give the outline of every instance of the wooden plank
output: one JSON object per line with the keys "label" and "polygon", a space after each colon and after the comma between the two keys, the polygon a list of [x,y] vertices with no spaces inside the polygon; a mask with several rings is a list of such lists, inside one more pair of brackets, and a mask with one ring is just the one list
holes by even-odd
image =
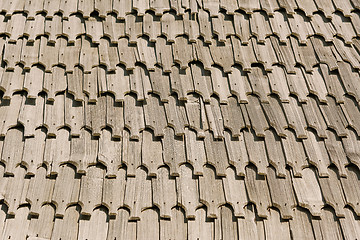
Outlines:
{"label": "wooden plank", "polygon": [[[183,17],[184,35],[185,34],[188,36],[189,40],[189,42],[196,42],[196,40],[200,37],[199,26],[198,21],[197,23],[197,18],[195,18],[194,14],[190,14],[189,12],[185,12],[185,13]],[[181,25],[180,23],[180,31],[182,30]]]}
{"label": "wooden plank", "polygon": [[144,110],[145,122],[145,127],[147,127],[153,130],[154,132],[154,136],[159,137],[164,136],[164,129],[167,125],[167,121],[166,120],[164,104],[161,103],[159,98],[154,95],[150,94],[146,104],[143,105]]}
{"label": "wooden plank", "polygon": [[203,165],[205,164],[206,160],[206,156],[205,149],[203,141],[197,138],[195,132],[191,130],[187,129],[185,131],[185,137],[187,160],[192,166],[194,170],[194,175],[202,175],[203,173]]}
{"label": "wooden plank", "polygon": [[107,39],[103,38],[102,37],[99,41],[99,43],[100,43],[98,47],[99,51],[99,60],[100,64],[104,64],[106,66],[106,70],[110,72],[114,71],[116,70],[116,66],[119,62],[118,54],[117,51],[116,47],[112,46],[112,42],[111,44]]}
{"label": "wooden plank", "polygon": [[[266,180],[265,176],[264,176],[257,174],[256,168],[250,165],[246,167],[246,169],[245,184],[249,199],[249,201],[255,204],[256,206],[259,217],[266,218],[268,217],[268,213],[267,208],[272,205],[271,204],[271,199],[270,194]],[[258,167],[258,171],[259,173],[259,169]]]}
{"label": "wooden plank", "polygon": [[270,103],[263,103],[261,104],[266,116],[270,126],[272,126],[275,130],[277,135],[281,137],[286,137],[284,130],[288,127],[288,123],[285,115],[282,108],[282,105],[276,97],[270,96],[269,98],[268,96],[269,102]]}
{"label": "wooden plank", "polygon": [[122,157],[122,161],[127,167],[127,176],[135,177],[136,170],[141,164],[141,139],[142,135],[140,135],[140,139],[136,140],[132,140],[130,137],[130,133],[124,129],[123,134],[123,144],[122,149],[123,149],[122,153],[123,153]]}
{"label": "wooden plank", "polygon": [[222,115],[224,122],[224,128],[229,129],[231,132],[231,136],[233,137],[237,137],[241,135],[241,131],[244,127],[245,129],[245,124],[240,106],[239,106],[235,97],[229,97],[228,100],[228,104],[224,104],[220,105]]}
{"label": "wooden plank", "polygon": [[191,221],[188,222],[188,226],[189,238],[192,239],[214,239],[214,223],[211,221],[206,221],[207,216],[206,215],[206,209],[204,208],[200,208],[196,210],[196,216],[195,220]]}
{"label": "wooden plank", "polygon": [[171,44],[167,43],[166,39],[161,37],[157,38],[157,39],[155,47],[157,63],[162,67],[164,72],[171,72],[172,70],[172,63],[173,61]]}
{"label": "wooden plank", "polygon": [[23,41],[23,44],[21,52],[20,61],[24,66],[24,69],[29,70],[33,67],[33,65],[38,63],[39,61],[39,53],[40,43],[40,39],[38,39],[34,42],[28,41]]}
{"label": "wooden plank", "polygon": [[106,166],[106,172],[105,177],[109,178],[113,178],[116,177],[116,174],[121,165],[121,158],[122,154],[121,141],[118,139],[112,139],[111,133],[108,129],[104,129],[101,131],[101,135],[99,139],[98,161],[102,163],[102,164]]}
{"label": "wooden plank", "polygon": [[347,135],[345,127],[348,125],[347,121],[344,114],[343,114],[340,106],[336,104],[335,99],[331,98],[332,97],[328,97],[326,98],[328,103],[327,105],[323,104],[319,106],[322,113],[325,119],[326,125],[327,123],[328,128],[333,129],[339,137],[346,137]]}
{"label": "wooden plank", "polygon": [[93,136],[100,136],[101,134],[101,129],[105,128],[106,126],[106,96],[102,96],[98,98],[98,102],[96,104],[85,101],[88,103],[84,105],[85,109],[85,119],[84,124],[87,128],[91,130]]}
{"label": "wooden plank", "polygon": [[118,214],[118,210],[123,204],[125,190],[126,178],[126,173],[125,169],[122,168],[120,169],[114,173],[116,177],[112,178],[104,178],[102,196],[102,204],[106,206],[107,207],[109,211],[109,215],[112,217],[116,217]]}
{"label": "wooden plank", "polygon": [[47,100],[50,101],[55,101],[56,95],[61,92],[65,91],[67,87],[67,81],[65,73],[65,69],[60,67],[53,67],[52,69],[52,73],[45,73],[43,85],[43,89],[47,94]]}
{"label": "wooden plank", "polygon": [[257,222],[255,222],[256,216],[255,210],[255,206],[254,205],[250,203],[245,208],[245,217],[243,218],[237,218],[239,235],[239,238],[246,239],[246,238],[251,239],[258,239],[263,231],[259,225],[259,231],[257,228]]}
{"label": "wooden plank", "polygon": [[144,115],[142,107],[136,100],[133,95],[127,95],[125,96],[124,107],[124,116],[125,114],[124,125],[125,127],[130,130],[131,135],[130,136],[131,139],[139,139],[139,132],[145,128]]}
{"label": "wooden plank", "polygon": [[289,23],[293,36],[294,34],[299,40],[301,44],[307,44],[307,38],[313,35],[314,35],[314,31],[311,25],[309,18],[301,14],[293,14],[293,18],[288,18]]}
{"label": "wooden plank", "polygon": [[171,211],[172,218],[170,219],[160,219],[160,239],[168,239],[172,237],[173,236],[177,236],[181,238],[179,239],[186,239],[188,235],[187,224],[184,214],[181,208],[179,207],[174,207]]}
{"label": "wooden plank", "polygon": [[54,102],[47,102],[44,106],[44,125],[47,129],[47,135],[52,137],[56,137],[57,130],[64,126],[65,124],[64,119],[65,121],[65,96],[62,94],[60,94],[55,97]]}
{"label": "wooden plank", "polygon": [[[4,140],[3,147],[3,151],[1,157],[1,161],[5,166],[5,170],[4,175],[14,176],[15,170],[17,166],[21,163],[22,159],[24,143],[23,140],[23,133],[20,129],[12,128],[12,129],[8,130]],[[8,203],[9,206],[12,203]],[[8,200],[12,201],[11,199]],[[14,207],[16,206],[11,206]]]}
{"label": "wooden plank", "polygon": [[[286,74],[287,78],[286,79],[288,83],[289,89],[291,94],[295,95],[300,103],[307,103],[308,99],[307,97],[309,94],[308,88],[305,79],[305,77],[303,76],[301,67],[296,67],[295,70],[295,74]],[[290,96],[290,103],[292,98]]]}
{"label": "wooden plank", "polygon": [[268,219],[263,219],[264,225],[265,235],[267,239],[289,239],[291,235],[291,232],[289,224],[287,221],[282,221],[280,215],[278,211],[273,209],[269,209],[269,215]]}
{"label": "wooden plank", "polygon": [[112,93],[113,94],[115,98],[115,102],[123,102],[124,100],[125,94],[130,93],[130,80],[129,73],[126,71],[125,66],[121,65],[117,65],[116,68],[115,73],[109,73],[106,75],[107,79],[107,84],[108,92]]}
{"label": "wooden plank", "polygon": [[2,234],[2,238],[5,239],[26,239],[29,226],[30,222],[29,217],[28,219],[29,207],[27,206],[23,206],[16,210],[16,214],[14,218],[7,219],[4,225],[4,228]]}
{"label": "wooden plank", "polygon": [[113,0],[113,10],[117,15],[117,19],[125,19],[126,14],[127,14],[131,13],[132,8],[131,10],[132,3],[128,1],[120,0]]}
{"label": "wooden plank", "polygon": [[245,213],[244,209],[248,202],[246,192],[244,179],[237,177],[235,171],[230,168],[226,168],[226,177],[222,179],[226,202],[231,205],[234,210],[234,213],[233,213],[235,217],[244,217]]}
{"label": "wooden plank", "polygon": [[278,65],[274,65],[276,66],[273,66],[273,71],[268,73],[267,74],[270,83],[271,91],[271,92],[275,94],[280,98],[281,102],[285,102],[283,103],[289,102],[289,98],[290,92],[288,86],[284,80],[286,80],[286,76],[285,71],[283,68]]}
{"label": "wooden plank", "polygon": [[327,103],[327,99],[326,97],[328,92],[327,91],[326,87],[325,82],[319,71],[319,68],[316,67],[315,69],[314,67],[312,73],[307,73],[305,72],[303,73],[310,93],[316,95],[321,103]]}
{"label": "wooden plank", "polygon": [[81,129],[80,136],[72,137],[71,140],[69,162],[76,166],[76,172],[80,174],[86,174],[88,167],[97,163],[98,147],[98,139],[92,137],[90,132],[85,129]]}
{"label": "wooden plank", "polygon": [[190,65],[191,69],[192,77],[195,90],[195,92],[201,95],[206,103],[210,103],[210,97],[212,88],[211,83],[210,73],[203,68],[200,64],[195,63]]}
{"label": "wooden plank", "polygon": [[293,212],[294,214],[293,219],[289,220],[290,227],[292,231],[293,236],[297,238],[298,237],[302,238],[306,236],[306,239],[315,239],[314,235],[310,218],[310,214],[307,210],[301,209],[299,207],[295,208],[294,208]]}
{"label": "wooden plank", "polygon": [[307,154],[309,163],[313,165],[318,169],[319,175],[319,176],[324,177],[328,176],[328,168],[330,164],[330,160],[327,152],[325,146],[324,141],[320,140],[312,131],[308,131],[308,139],[303,139],[303,142],[306,154]]}
{"label": "wooden plank", "polygon": [[356,236],[360,234],[360,229],[359,222],[354,215],[353,211],[351,209],[347,208],[344,209],[345,213],[345,218],[340,218],[339,220],[341,228],[342,231],[345,238],[345,239],[349,239],[356,238]]}
{"label": "wooden plank", "polygon": [[257,62],[262,64],[265,70],[265,71],[270,72],[273,70],[273,65],[278,63],[278,60],[275,53],[271,43],[269,39],[268,38],[264,40],[263,44],[260,44],[256,43],[255,38],[252,38],[251,40],[253,48],[254,53],[257,60]]}
{"label": "wooden plank", "polygon": [[28,18],[25,24],[24,31],[24,35],[27,35],[29,43],[30,42],[34,42],[37,37],[44,35],[44,32],[45,18],[43,15],[39,14],[35,16],[34,20],[29,20],[29,16],[28,14]]}
{"label": "wooden plank", "polygon": [[273,166],[276,170],[276,176],[279,177],[286,177],[286,160],[285,155],[283,151],[280,137],[273,131],[269,129],[269,130],[265,131],[265,139],[264,137],[268,160],[269,164]]}
{"label": "wooden plank", "polygon": [[108,227],[108,223],[107,218],[108,218],[106,210],[102,208],[98,208],[96,209],[95,209],[90,219],[91,220],[89,220],[82,218],[79,219],[79,233],[78,238],[91,240],[100,239],[105,239],[107,236]]}
{"label": "wooden plank", "polygon": [[189,66],[188,64],[192,61],[194,60],[192,49],[190,44],[186,38],[182,36],[178,36],[180,37],[176,37],[175,40],[174,44],[172,46],[174,60],[173,61],[181,66],[181,69],[185,69]]}
{"label": "wooden plank", "polygon": [[320,63],[324,63],[327,64],[330,69],[330,71],[334,70],[338,68],[337,61],[333,53],[332,52],[330,45],[322,41],[323,40],[317,37],[311,37],[310,39],[313,47],[314,47],[315,52],[320,62]]}
{"label": "wooden plank", "polygon": [[137,221],[137,234],[136,232],[137,239],[141,240],[145,240],[149,238],[154,239],[159,239],[160,233],[159,222],[159,218],[158,214],[156,210],[152,208],[144,210],[141,214],[141,221]]}
{"label": "wooden plank", "polygon": [[23,44],[23,40],[21,38],[14,43],[9,42],[4,45],[4,49],[3,58],[7,65],[6,64],[6,69],[9,70],[14,70],[17,63],[20,63],[21,52]]}
{"label": "wooden plank", "polygon": [[30,138],[25,138],[24,142],[24,146],[21,163],[22,165],[26,166],[27,172],[26,174],[29,176],[34,176],[38,168],[43,164],[43,160],[45,145],[46,132],[45,129],[39,128],[35,130],[35,133],[34,137]]}
{"label": "wooden plank", "polygon": [[176,20],[176,16],[170,13],[165,13],[161,16],[160,20],[161,26],[161,34],[165,36],[168,42],[175,42],[175,38],[180,35],[184,34],[183,29],[182,22],[180,22],[177,18]]}
{"label": "wooden plank", "polygon": [[211,25],[209,16],[208,12],[201,9],[199,9],[198,15],[199,29],[200,35],[204,38],[204,42],[208,44],[211,44],[212,34]]}
{"label": "wooden plank", "polygon": [[123,106],[119,103],[111,96],[107,95],[106,98],[107,101],[106,106],[107,106],[106,113],[106,125],[110,127],[112,131],[112,138],[119,139],[122,137],[122,133],[124,128],[124,117]]}
{"label": "wooden plank", "polygon": [[160,218],[172,218],[172,211],[171,209],[177,205],[176,190],[176,184],[175,179],[170,177],[170,173],[166,167],[162,167],[157,170],[157,177],[151,179],[153,188],[153,192],[154,196],[153,201],[154,205],[158,207],[160,211]]}
{"label": "wooden plank", "polygon": [[360,192],[358,187],[357,187],[359,183],[359,176],[358,169],[353,166],[349,166],[348,168],[347,166],[347,178],[340,178],[340,179],[345,197],[345,203],[350,206],[356,214],[358,217],[360,214],[359,200]]}
{"label": "wooden plank", "polygon": [[147,173],[141,168],[136,168],[136,177],[131,177],[127,179],[126,186],[124,201],[124,206],[130,209],[130,213],[129,220],[139,220],[141,216],[142,211],[147,208],[151,208],[152,204],[152,197],[151,180],[147,178]]}
{"label": "wooden plank", "polygon": [[62,32],[68,39],[68,43],[75,43],[77,37],[83,34],[85,34],[85,25],[82,21],[80,16],[78,15],[71,15],[68,20],[63,19],[63,25]]}
{"label": "wooden plank", "polygon": [[[54,179],[46,178],[46,169],[42,167],[41,167],[36,170],[36,173],[34,177],[30,179],[29,187],[26,196],[26,200],[29,204],[30,202],[31,208],[29,214],[32,216],[44,217],[40,215],[42,212],[42,207],[43,205],[51,202],[51,197],[52,197],[55,181]],[[41,188],[38,187],[41,186]],[[50,223],[45,224],[46,225]]]}
{"label": "wooden plank", "polygon": [[244,136],[246,148],[249,156],[249,162],[253,163],[257,168],[257,171],[259,175],[266,175],[267,173],[267,169],[268,163],[266,154],[265,143],[262,139],[254,135],[253,132],[248,131],[244,131]]}
{"label": "wooden plank", "polygon": [[100,43],[100,39],[103,35],[103,27],[102,22],[93,17],[89,17],[85,22],[86,35],[90,37],[92,41],[92,43],[98,44]]}
{"label": "wooden plank", "polygon": [[84,103],[79,101],[75,101],[73,96],[67,93],[65,99],[65,105],[64,112],[65,120],[64,124],[70,128],[71,130],[71,135],[74,136],[79,136],[80,134],[80,129],[83,127],[84,123]]}
{"label": "wooden plank", "polygon": [[[4,198],[4,203],[8,206],[7,213],[7,214],[11,216],[15,215],[22,215],[17,212],[17,210],[21,204],[26,204],[26,193],[28,189],[29,183],[29,179],[24,178],[26,173],[25,169],[19,166],[18,166],[14,169],[13,176],[8,179],[3,196]],[[6,174],[6,170],[5,168],[5,172]],[[26,217],[28,214],[27,212]]]}
{"label": "wooden plank", "polygon": [[201,138],[205,138],[205,131],[209,128],[206,116],[204,104],[202,100],[202,98],[197,95],[193,94],[195,95],[188,95],[189,99],[188,100],[185,104],[185,107],[189,122],[189,128],[194,130],[197,132],[197,136]]}
{"label": "wooden plank", "polygon": [[81,38],[81,43],[80,58],[79,63],[84,69],[84,73],[90,73],[93,67],[95,67],[99,65],[99,63],[98,48],[92,44],[90,39],[84,35],[82,35]]}
{"label": "wooden plank", "polygon": [[329,208],[324,208],[326,209],[322,209],[321,220],[317,219],[312,219],[312,223],[316,239],[320,237],[323,237],[327,239],[341,239],[342,235],[340,227],[338,221],[335,217],[333,211]]}
{"label": "wooden plank", "polygon": [[57,135],[56,133],[57,138],[47,138],[46,141],[45,146],[45,150],[43,160],[47,167],[47,175],[56,175],[59,173],[60,169],[60,165],[69,161],[70,157],[70,148],[69,133],[67,129],[61,128],[63,129],[58,130]]}
{"label": "wooden plank", "polygon": [[172,128],[168,127],[164,129],[164,138],[162,138],[162,145],[165,146],[163,150],[164,163],[168,166],[169,166],[170,176],[175,177],[179,176],[179,169],[180,165],[186,162],[185,143],[182,137],[177,136],[176,137],[175,132]]}
{"label": "wooden plank", "polygon": [[358,140],[357,135],[353,130],[349,129],[347,129],[348,136],[345,138],[341,138],[341,140],[343,144],[343,148],[347,157],[349,161],[357,166],[360,166],[360,163],[358,159],[360,152],[359,144]]}
{"label": "wooden plank", "polygon": [[[66,66],[66,70],[67,72],[71,72],[74,71],[74,67],[79,63],[79,58],[76,56],[80,56],[81,44],[81,38],[77,38],[75,41],[74,45],[69,45],[65,48],[62,64],[63,62]],[[61,62],[60,60],[59,62]]]}
{"label": "wooden plank", "polygon": [[155,135],[146,129],[142,132],[142,143],[141,158],[142,166],[144,166],[147,170],[149,178],[150,177],[157,177],[157,170],[162,164],[163,166],[163,160],[162,153],[163,149],[161,143],[161,141],[157,140]]}
{"label": "wooden plank", "polygon": [[239,138],[232,138],[230,134],[226,131],[224,132],[225,140],[225,144],[227,152],[229,164],[235,167],[237,176],[245,176],[245,168],[249,163],[249,158],[247,152],[247,151],[244,140],[244,135],[241,131]]}
{"label": "wooden plank", "polygon": [[54,16],[58,11],[59,13],[60,1],[61,0],[48,1],[50,0],[45,0],[44,3],[44,11],[48,14],[46,15],[50,18]]}
{"label": "wooden plank", "polygon": [[326,134],[325,129],[327,128],[325,120],[320,111],[318,101],[312,97],[308,97],[308,103],[304,104],[301,105],[303,109],[305,117],[306,118],[308,127],[315,129],[319,137],[326,138]]}
{"label": "wooden plank", "polygon": [[[292,209],[296,208],[297,202],[293,191],[290,172],[286,170],[286,177],[281,177],[277,176],[275,169],[269,167],[268,170],[267,180],[272,201],[272,205],[279,209],[281,217],[284,219],[292,219],[294,214]],[[271,214],[270,217],[271,220]]]}
{"label": "wooden plank", "polygon": [[267,121],[266,117],[258,100],[258,98],[252,95],[248,95],[249,102],[246,106],[245,104],[251,123],[251,127],[255,132],[257,137],[264,137],[265,135],[264,131],[269,128],[269,125]]}
{"label": "wooden plank", "polygon": [[22,105],[22,101],[25,101],[23,95],[17,94],[12,97],[11,101],[7,99],[1,99],[0,116],[1,119],[0,124],[0,136],[3,137],[5,136],[9,128],[14,127],[18,124],[17,122],[20,110]]}
{"label": "wooden plank", "polygon": [[41,36],[40,41],[39,54],[39,58],[38,62],[44,66],[45,66],[45,72],[52,72],[52,67],[58,64],[59,64],[58,57],[59,48],[59,44],[51,44],[47,39],[45,36]]}
{"label": "wooden plank", "polygon": [[94,1],[87,3],[87,1],[83,0],[79,0],[78,3],[78,12],[80,12],[83,16],[84,19],[88,19],[93,11],[94,11]]}
{"label": "wooden plank", "polygon": [[37,98],[38,94],[42,91],[43,84],[44,74],[43,70],[38,66],[33,66],[30,70],[29,72],[25,72],[25,76],[23,89],[27,91],[28,93],[27,97],[33,99]]}
{"label": "wooden plank", "polygon": [[214,61],[214,63],[220,65],[225,73],[231,72],[231,68],[234,63],[233,60],[234,59],[233,54],[231,47],[230,39],[227,39],[226,42],[222,43],[218,42],[215,40],[213,40],[211,45],[209,46],[211,55]]}
{"label": "wooden plank", "polygon": [[29,237],[28,239],[40,240],[45,239],[50,239],[52,235],[54,223],[53,220],[55,212],[55,211],[54,207],[49,204],[43,205],[40,210],[39,217],[40,218],[31,218],[28,233]]}
{"label": "wooden plank", "polygon": [[68,19],[70,15],[75,13],[77,12],[77,8],[78,2],[79,1],[69,2],[65,0],[61,0],[60,2],[60,6],[59,7],[62,14],[63,19]]}
{"label": "wooden plank", "polygon": [[[259,97],[261,102],[263,103],[267,103],[269,101],[268,100],[267,96],[271,94],[269,82],[268,78],[263,68],[261,67],[253,67],[251,72],[248,73],[249,82],[252,88],[252,93],[258,96]],[[250,102],[250,95],[248,98]]]}
{"label": "wooden plank", "polygon": [[147,12],[143,17],[143,34],[149,37],[149,41],[152,42],[157,42],[157,41],[159,38],[156,38],[161,35],[161,20],[159,21],[157,21],[156,17],[151,14],[152,13]]}
{"label": "wooden plank", "polygon": [[211,98],[211,103],[209,104],[205,104],[205,108],[208,121],[209,125],[209,130],[212,131],[213,135],[215,139],[221,139],[223,138],[224,126],[223,119],[220,108],[220,104],[216,98]]}
{"label": "wooden plank", "polygon": [[282,104],[284,111],[285,115],[286,115],[289,128],[293,129],[295,131],[297,139],[298,138],[307,138],[307,133],[305,129],[306,129],[307,125],[304,113],[303,112],[299,103],[294,97],[290,97],[289,99],[289,103],[283,104]]}
{"label": "wooden plank", "polygon": [[25,74],[24,76],[23,70],[21,66],[17,65],[14,70],[15,71],[4,71],[1,81],[0,86],[0,90],[4,92],[3,99],[9,100],[10,99],[14,97],[13,94],[18,91],[22,91],[23,90],[24,80]]}
{"label": "wooden plank", "polygon": [[7,25],[7,33],[9,33],[10,37],[11,38],[7,41],[10,42],[14,42],[14,43],[23,35],[24,31],[26,17],[24,13],[16,13],[11,16],[11,20]]}
{"label": "wooden plank", "polygon": [[212,65],[214,65],[214,62],[211,56],[209,47],[203,41],[199,39],[197,39],[196,43],[191,44],[193,45],[194,57],[203,64],[205,70],[210,70],[212,69]]}
{"label": "wooden plank", "polygon": [[254,48],[250,45],[242,45],[239,39],[233,36],[232,35],[231,39],[234,55],[234,62],[241,65],[242,66],[244,71],[250,71],[252,70],[251,65],[253,63],[257,63],[253,49]]}
{"label": "wooden plank", "polygon": [[227,176],[226,175],[226,169],[229,165],[227,154],[224,141],[221,139],[214,139],[212,134],[208,131],[205,132],[205,137],[204,141],[206,153],[207,161],[207,163],[213,166],[216,171],[216,176],[221,177]]}
{"label": "wooden plank", "polygon": [[168,102],[168,98],[170,91],[170,82],[169,75],[164,73],[161,68],[160,68],[156,66],[154,69],[154,71],[150,71],[149,73],[152,91],[150,91],[160,96],[161,103],[162,102]]}
{"label": "wooden plank", "polygon": [[316,175],[315,171],[311,168],[305,168],[302,172],[302,177],[300,178],[292,177],[293,186],[298,202],[300,206],[309,210],[312,216],[321,216],[321,209],[324,205],[323,198],[319,184]]}
{"label": "wooden plank", "polygon": [[54,222],[54,226],[52,236],[52,238],[56,239],[69,238],[77,238],[78,234],[78,222],[79,218],[80,206],[78,205],[73,205],[68,207],[63,218],[55,218]]}
{"label": "wooden plank", "polygon": [[[187,94],[191,92],[194,92],[194,88],[190,68],[188,68],[184,70],[180,69],[178,66],[174,65],[171,69],[170,78],[170,82],[171,92],[175,92],[177,94],[177,98],[181,101],[187,101]],[[169,96],[169,103],[171,100],[171,96]]]}
{"label": "wooden plank", "polygon": [[43,97],[39,97],[35,99],[32,99],[28,98],[22,102],[22,105],[19,113],[18,122],[24,126],[24,135],[25,137],[29,137],[34,136],[36,128],[41,126],[43,123],[43,118],[38,116],[43,116],[44,111],[44,107],[45,101]]}
{"label": "wooden plank", "polygon": [[321,73],[324,79],[326,79],[325,84],[329,95],[335,98],[337,103],[344,103],[345,100],[344,99],[343,95],[345,94],[344,89],[341,85],[341,83],[338,78],[338,75],[330,72],[331,71],[328,66],[329,65],[323,64],[319,64],[320,66]]}
{"label": "wooden plank", "polygon": [[219,97],[221,105],[222,104],[226,104],[228,103],[227,98],[231,96],[230,92],[229,85],[227,77],[225,73],[223,73],[221,69],[216,67],[213,67],[211,70],[211,77],[213,89],[213,92]]}
{"label": "wooden plank", "polygon": [[149,42],[144,38],[138,38],[137,41],[137,52],[138,50],[139,59],[136,60],[146,65],[147,69],[150,71],[154,71],[155,69],[155,65],[157,61],[155,51],[154,44],[150,42]]}
{"label": "wooden plank", "polygon": [[220,216],[218,219],[214,219],[215,231],[215,235],[216,239],[220,239],[218,238],[221,237],[224,239],[238,239],[237,222],[235,217],[234,216],[231,208],[227,206],[221,206],[220,209]]}
{"label": "wooden plank", "polygon": [[[197,212],[196,210],[201,204],[199,201],[199,193],[198,191],[199,187],[197,178],[193,177],[193,173],[191,167],[186,164],[180,166],[180,174],[176,182],[177,196],[178,197],[177,201],[180,206],[185,210],[185,214],[187,219],[196,219]],[[190,234],[193,231],[189,231]]]}
{"label": "wooden plank", "polygon": [[[130,14],[125,16],[125,34],[129,39],[129,43],[132,44],[136,44],[137,42],[137,38],[141,36],[142,34],[142,21],[139,20],[137,16]],[[144,15],[145,12],[138,12],[138,15]],[[133,1],[133,5],[134,7],[134,3]]]}
{"label": "wooden plank", "polygon": [[[282,43],[274,36],[270,36],[270,40],[274,49],[275,54],[276,54],[278,61],[279,64],[284,65],[287,73],[296,73],[295,68],[296,63],[295,58],[292,51],[290,42],[288,41]],[[275,65],[274,68],[276,70]]]}
{"label": "wooden plank", "polygon": [[256,36],[257,38],[257,42],[260,43],[265,43],[265,39],[266,37],[271,35],[272,33],[269,20],[267,16],[264,12],[254,12],[249,19],[250,21],[251,34]]}
{"label": "wooden plank", "polygon": [[281,43],[287,43],[287,37],[291,35],[291,32],[290,27],[288,24],[287,16],[282,13],[282,12],[277,11],[273,13],[273,17],[270,17],[269,19],[272,30],[274,34],[278,36]]}
{"label": "wooden plank", "polygon": [[126,66],[126,70],[134,70],[135,68],[135,48],[127,45],[130,44],[126,38],[120,38],[118,41],[118,52],[120,60],[120,63],[124,64]]}
{"label": "wooden plank", "polygon": [[312,72],[313,70],[313,66],[317,64],[318,60],[316,59],[315,52],[313,48],[310,44],[306,45],[301,45],[301,44],[296,38],[292,37],[290,37],[290,41],[294,52],[296,62],[301,65],[305,67],[306,72]]}
{"label": "wooden plank", "polygon": [[87,174],[81,177],[81,183],[79,197],[79,203],[82,208],[80,214],[85,215],[94,215],[91,217],[96,217],[96,212],[95,208],[101,205],[102,201],[102,193],[104,173],[104,169],[96,166],[92,166],[87,169]]}
{"label": "wooden plank", "polygon": [[[248,103],[247,94],[251,92],[251,87],[247,77],[242,68],[238,66],[234,66],[231,73],[228,73],[228,77],[230,88],[230,92],[235,95],[236,95],[237,98],[239,103]],[[227,103],[230,104],[230,103],[231,102]]]}
{"label": "wooden plank", "polygon": [[340,180],[340,177],[335,169],[331,168],[329,170],[329,177],[327,178],[319,178],[319,182],[324,198],[325,203],[329,204],[331,207],[335,209],[336,216],[339,217],[345,217],[345,213],[344,209],[346,202]]}
{"label": "wooden plank", "polygon": [[127,239],[133,237],[131,236],[136,236],[136,222],[134,221],[128,221],[129,217],[129,213],[127,210],[120,208],[117,212],[117,217],[113,219],[109,219],[109,224],[108,235],[107,239]]}
{"label": "wooden plank", "polygon": [[295,177],[301,177],[302,175],[302,169],[309,166],[305,152],[305,150],[301,141],[301,140],[297,139],[295,134],[291,131],[289,130],[285,130],[286,134],[287,134],[287,138],[281,138],[281,139],[283,150],[285,154],[286,160],[286,164],[288,164],[293,169],[293,173]]}

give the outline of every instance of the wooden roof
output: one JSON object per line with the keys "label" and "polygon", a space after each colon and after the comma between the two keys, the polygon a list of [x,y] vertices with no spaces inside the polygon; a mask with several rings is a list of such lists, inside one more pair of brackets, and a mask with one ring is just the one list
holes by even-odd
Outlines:
{"label": "wooden roof", "polygon": [[0,223],[0,239],[58,240],[77,239],[97,240],[142,239],[355,239],[360,238],[360,75],[360,0],[202,0],[138,0],[134,1],[120,0],[5,0],[0,2]]}

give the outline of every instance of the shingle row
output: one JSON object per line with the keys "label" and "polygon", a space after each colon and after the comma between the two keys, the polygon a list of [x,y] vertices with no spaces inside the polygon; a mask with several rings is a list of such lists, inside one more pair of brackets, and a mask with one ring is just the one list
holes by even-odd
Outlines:
{"label": "shingle row", "polygon": [[77,1],[55,0],[39,0],[35,1],[27,0],[16,0],[9,2],[2,2],[0,5],[0,11],[4,12],[8,17],[18,12],[24,12],[29,19],[34,19],[37,13],[45,13],[48,18],[52,18],[56,14],[61,13],[66,18],[75,13],[82,13],[84,18],[88,18],[95,13],[104,19],[108,13],[112,13],[116,14],[118,19],[124,19],[128,13],[134,13],[141,16],[151,11],[160,16],[166,12],[171,11],[175,11],[177,15],[183,15],[188,12],[192,13],[196,13],[201,10],[205,10],[209,12],[211,16],[217,16],[222,10],[231,15],[244,11],[248,14],[253,14],[253,12],[262,10],[266,12],[270,15],[274,15],[277,10],[283,9],[290,15],[295,14],[296,10],[304,11],[307,16],[311,16],[320,11],[324,13],[330,19],[336,11],[340,11],[346,16],[351,16],[351,12],[360,9],[360,4],[358,0],[345,1],[337,0],[328,1],[322,0],[308,0],[304,1],[294,0],[258,0],[252,1],[248,0],[244,1],[232,0],[206,0],[202,1],[186,0],[169,0],[171,1],[159,0],[153,1],[143,0],[131,2],[122,0],[100,0],[90,1],[81,0]]}
{"label": "shingle row", "polygon": [[101,19],[94,17],[85,20],[79,15],[71,15],[67,20],[56,14],[51,20],[40,14],[36,15],[35,19],[27,19],[24,13],[16,13],[10,18],[0,14],[0,34],[6,35],[12,43],[25,36],[31,43],[41,36],[47,36],[50,43],[54,43],[59,36],[66,37],[70,43],[74,43],[77,37],[84,34],[90,37],[93,43],[99,44],[102,37],[108,37],[112,43],[117,43],[118,39],[127,36],[131,43],[137,43],[138,36],[148,36],[151,42],[156,42],[156,38],[163,35],[170,42],[174,42],[177,36],[186,35],[192,43],[202,37],[207,44],[212,44],[212,38],[216,38],[221,42],[226,42],[226,37],[233,36],[240,38],[243,44],[247,44],[252,36],[256,36],[259,42],[264,42],[266,37],[274,34],[278,36],[281,42],[285,42],[290,35],[297,36],[302,44],[307,44],[309,36],[318,35],[323,36],[327,42],[333,42],[335,36],[339,36],[348,44],[353,44],[353,38],[359,37],[360,16],[358,12],[351,13],[351,17],[345,17],[337,12],[330,21],[320,14],[315,14],[312,18],[308,18],[299,13],[288,18],[283,12],[276,12],[271,18],[265,12],[259,12],[249,15],[238,13],[234,15],[220,14],[216,17],[210,17],[206,11],[200,11],[197,15],[192,16],[187,13],[183,16],[177,16],[170,13],[164,14],[161,18],[148,13],[143,16],[127,15],[125,20],[118,20],[112,15],[107,15],[105,19]]}
{"label": "shingle row", "polygon": [[[142,239],[161,234],[161,239],[166,239],[174,234],[176,228],[181,235],[191,234],[213,239],[217,236],[242,236],[249,240],[251,236],[280,236],[284,239],[290,239],[290,232],[295,239],[307,236],[307,239],[318,239],[319,234],[325,234],[330,240],[356,236],[359,232],[359,221],[357,217],[360,213],[358,202],[360,197],[359,186],[359,170],[351,166],[346,168],[347,178],[339,177],[336,169],[329,169],[329,177],[321,179],[313,168],[302,169],[303,177],[295,177],[292,171],[286,170],[286,177],[277,177],[273,168],[268,167],[266,176],[258,175],[255,166],[246,166],[246,176],[238,178],[232,168],[226,169],[227,178],[217,178],[214,169],[208,165],[205,165],[203,174],[199,176],[193,175],[192,167],[186,164],[180,166],[180,175],[172,178],[167,167],[161,167],[156,170],[156,176],[149,178],[147,172],[141,167],[136,169],[136,176],[128,177],[124,168],[117,171],[116,178],[105,177],[105,170],[99,165],[89,167],[86,175],[78,175],[70,165],[65,164],[60,167],[56,177],[46,177],[47,168],[39,166],[34,177],[26,178],[26,170],[20,166],[16,167],[14,176],[1,177],[1,198],[4,202],[0,212],[1,221],[0,230],[5,238],[23,239],[26,234],[32,237],[42,237],[46,239],[74,239],[74,235],[81,239],[117,239],[137,229],[137,238]],[[146,236],[140,237],[143,233],[141,229],[146,230]],[[13,223],[20,227],[16,232]]]}

